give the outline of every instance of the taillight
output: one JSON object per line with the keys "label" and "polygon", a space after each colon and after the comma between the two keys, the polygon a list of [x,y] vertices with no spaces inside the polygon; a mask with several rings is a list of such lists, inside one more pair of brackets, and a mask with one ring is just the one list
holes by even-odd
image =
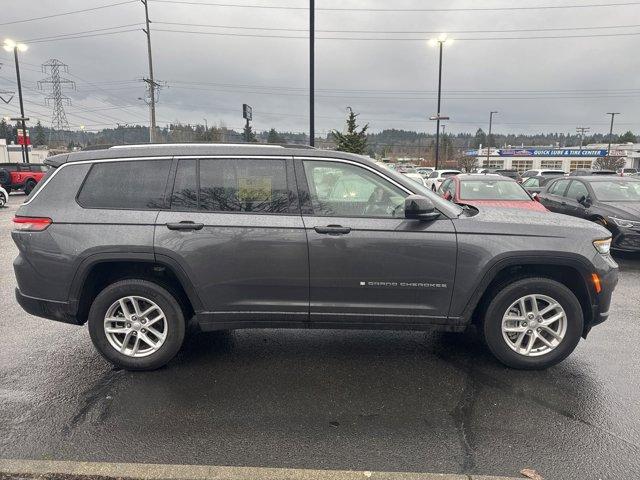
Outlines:
{"label": "taillight", "polygon": [[15,230],[24,231],[42,231],[46,229],[52,222],[51,218],[43,217],[24,217],[16,216],[13,220]]}

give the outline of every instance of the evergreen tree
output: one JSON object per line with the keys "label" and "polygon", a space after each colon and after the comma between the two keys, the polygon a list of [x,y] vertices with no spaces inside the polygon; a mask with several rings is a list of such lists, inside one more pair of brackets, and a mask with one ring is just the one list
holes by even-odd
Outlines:
{"label": "evergreen tree", "polygon": [[41,146],[46,144],[46,138],[45,134],[44,129],[40,121],[38,121],[34,129],[34,145],[37,146]]}
{"label": "evergreen tree", "polygon": [[618,142],[621,143],[625,143],[629,142],[634,143],[636,142],[636,137],[631,131],[627,131],[626,133],[619,137]]}
{"label": "evergreen tree", "polygon": [[1,120],[0,118],[0,138],[5,139],[6,139],[8,145],[14,138],[13,131],[13,127],[8,124],[3,117]]}
{"label": "evergreen tree", "polygon": [[342,133],[336,130],[332,130],[331,134],[336,144],[336,150],[341,151],[359,154],[365,154],[367,150],[367,142],[366,131],[369,125],[364,125],[358,132],[358,125],[355,123],[358,115],[354,113],[351,107],[348,107],[349,114],[346,121],[347,129],[347,133]]}
{"label": "evergreen tree", "polygon": [[473,142],[473,147],[479,149],[480,145],[485,146],[487,145],[487,137],[483,130],[479,128],[476,133]]}
{"label": "evergreen tree", "polygon": [[251,125],[247,122],[244,128],[243,135],[245,142],[250,143],[256,143],[257,139],[252,129]]}
{"label": "evergreen tree", "polygon": [[267,138],[267,143],[274,144],[285,143],[285,141],[277,132],[274,128],[271,128],[268,133]]}

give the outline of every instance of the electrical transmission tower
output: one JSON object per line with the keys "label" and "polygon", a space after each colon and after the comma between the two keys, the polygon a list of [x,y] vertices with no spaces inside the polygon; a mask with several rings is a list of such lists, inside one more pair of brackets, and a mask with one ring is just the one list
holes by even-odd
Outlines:
{"label": "electrical transmission tower", "polygon": [[71,106],[71,99],[64,94],[63,88],[67,87],[75,90],[75,82],[66,78],[60,76],[61,71],[68,74],[68,66],[59,60],[55,59],[51,59],[42,65],[42,72],[49,75],[42,80],[38,81],[38,88],[43,91],[46,86],[50,93],[45,99],[46,105],[53,105],[50,140],[55,140],[64,141],[63,134],[64,130],[68,130],[69,126],[64,107],[64,105]]}
{"label": "electrical transmission tower", "polygon": [[580,151],[582,151],[583,145],[583,141],[585,133],[587,133],[590,129],[590,127],[576,127],[576,130],[577,132],[580,136]]}

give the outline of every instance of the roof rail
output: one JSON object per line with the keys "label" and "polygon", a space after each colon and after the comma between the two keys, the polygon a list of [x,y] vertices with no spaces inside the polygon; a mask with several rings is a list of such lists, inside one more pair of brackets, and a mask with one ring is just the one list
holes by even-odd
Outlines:
{"label": "roof rail", "polygon": [[156,146],[161,147],[177,147],[200,146],[208,147],[215,146],[234,146],[245,147],[253,145],[263,147],[284,148],[284,146],[276,144],[266,144],[236,143],[207,143],[193,142],[191,143],[155,143],[133,144],[115,145],[109,148],[112,149],[146,148]]}

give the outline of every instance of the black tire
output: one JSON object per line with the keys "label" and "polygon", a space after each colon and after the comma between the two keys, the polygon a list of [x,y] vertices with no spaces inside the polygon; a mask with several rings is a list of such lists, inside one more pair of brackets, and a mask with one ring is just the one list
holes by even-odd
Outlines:
{"label": "black tire", "polygon": [[9,199],[5,197],[4,193],[0,191],[0,208],[4,207],[6,204],[8,200]]}
{"label": "black tire", "polygon": [[8,186],[5,186],[3,187],[7,193],[8,194],[10,194],[12,190],[12,188]]}
{"label": "black tire", "polygon": [[31,192],[35,187],[37,183],[35,180],[31,179],[28,179],[25,184],[24,191],[26,195],[29,195]]}
{"label": "black tire", "polygon": [[10,184],[11,182],[11,176],[10,172],[6,169],[0,169],[0,186],[6,187],[5,186]]}
{"label": "black tire", "polygon": [[437,192],[435,191],[437,190],[434,184],[432,184],[431,188],[433,192]]}
{"label": "black tire", "polygon": [[[94,345],[104,358],[116,366],[128,370],[153,370],[163,366],[175,356],[182,346],[185,334],[185,321],[183,312],[175,296],[161,286],[151,281],[136,279],[127,279],[112,284],[107,287],[95,298],[89,312],[88,321],[89,332]],[[103,326],[106,313],[111,305],[119,299],[127,296],[138,296],[146,298],[156,303],[162,310],[166,318],[168,332],[164,342],[157,351],[145,357],[138,358],[126,355],[116,350],[109,342]]]}
{"label": "black tire", "polygon": [[[554,280],[546,278],[535,278],[531,277],[519,280],[505,285],[496,292],[486,311],[482,326],[482,337],[490,351],[497,359],[508,367],[531,370],[547,368],[562,361],[575,349],[582,335],[584,320],[580,303],[572,291],[564,285]],[[526,356],[516,352],[507,345],[502,333],[502,322],[503,316],[512,303],[529,294],[537,294],[549,296],[558,302],[565,311],[567,324],[566,332],[561,342],[552,351],[540,356]]]}

